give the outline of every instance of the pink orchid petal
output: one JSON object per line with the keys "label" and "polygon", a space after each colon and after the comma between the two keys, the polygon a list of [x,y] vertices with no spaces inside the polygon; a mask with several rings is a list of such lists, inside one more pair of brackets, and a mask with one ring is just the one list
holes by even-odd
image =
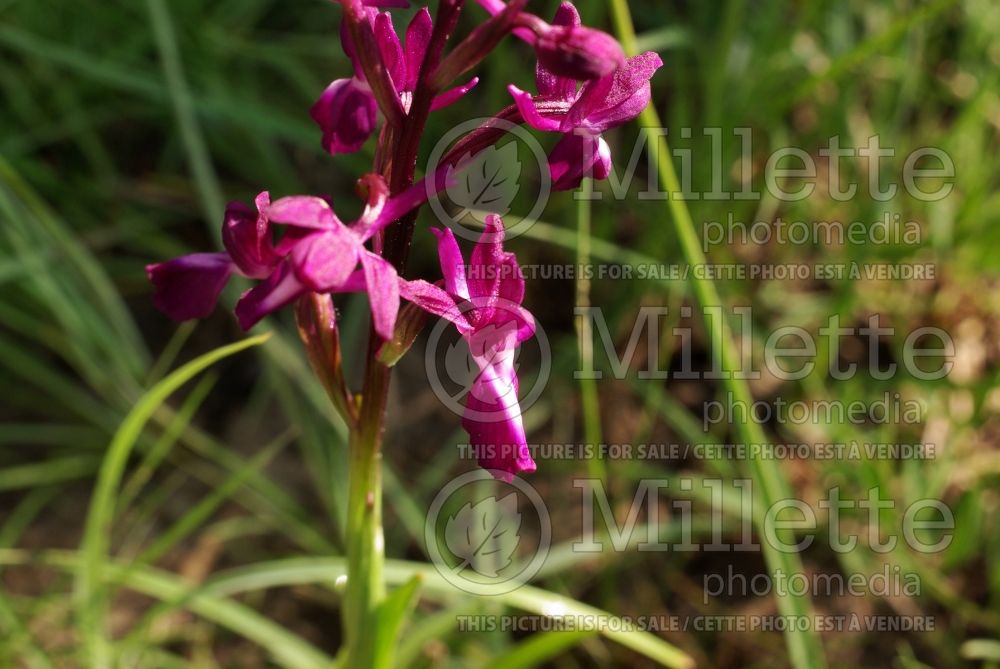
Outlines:
{"label": "pink orchid petal", "polygon": [[513,98],[517,107],[525,121],[530,126],[538,130],[545,131],[557,131],[561,129],[561,124],[559,120],[543,116],[536,107],[533,97],[528,93],[519,89],[513,85],[509,85],[508,90]]}
{"label": "pink orchid petal", "polygon": [[301,283],[288,263],[281,263],[267,279],[243,294],[237,304],[235,311],[240,327],[245,331],[250,329],[267,315],[287,305],[308,291],[308,287]]}
{"label": "pink orchid petal", "polygon": [[359,256],[364,250],[360,243],[345,227],[338,226],[333,228],[308,235],[295,245],[290,254],[290,261],[299,280],[315,292],[329,292],[335,290],[345,282],[358,263]]}
{"label": "pink orchid petal", "polygon": [[509,481],[514,474],[535,471],[536,467],[529,451],[517,396],[517,382],[512,368],[500,370],[489,366],[480,373],[466,399],[466,410],[461,423],[469,434],[470,444],[489,455],[480,459],[479,463],[482,467],[500,472],[499,477]]}
{"label": "pink orchid petal", "polygon": [[662,59],[654,52],[647,52],[629,59],[611,75],[588,83],[581,89],[579,97],[563,121],[563,129],[581,127],[595,132],[601,132],[629,121],[638,116],[650,101],[650,79],[662,65]]}
{"label": "pink orchid petal", "polygon": [[514,254],[506,251],[500,261],[501,267],[498,290],[498,295],[501,300],[518,305],[523,301],[525,294],[525,279]]}
{"label": "pink orchid petal", "polygon": [[651,88],[649,82],[643,85],[631,96],[614,107],[597,111],[588,116],[580,126],[592,132],[600,133],[627,123],[638,116],[649,104],[651,100]]}
{"label": "pink orchid petal", "polygon": [[549,25],[538,34],[535,46],[539,66],[552,75],[579,80],[594,80],[613,74],[626,60],[622,46],[614,37],[605,32],[581,25],[569,26]]}
{"label": "pink orchid petal", "polygon": [[403,88],[406,80],[406,66],[402,46],[393,25],[391,15],[387,12],[381,12],[376,15],[373,28],[376,41],[384,64],[397,89]]}
{"label": "pink orchid petal", "polygon": [[241,202],[230,202],[226,209],[222,234],[224,246],[240,273],[248,277],[261,279],[267,276],[280,259],[272,246],[269,220],[263,213],[270,205],[269,194],[265,190],[256,197],[257,213]]}
{"label": "pink orchid petal", "polygon": [[516,340],[518,344],[531,338],[535,335],[536,327],[534,316],[527,309],[519,306],[518,308],[510,307],[506,307],[507,310],[511,311],[516,319]]}
{"label": "pink orchid petal", "polygon": [[360,269],[352,272],[336,289],[330,292],[343,293],[365,292],[366,288],[366,283],[364,270]]}
{"label": "pink orchid petal", "polygon": [[491,367],[509,367],[513,369],[514,354],[517,343],[517,323],[512,320],[505,320],[501,322],[489,322],[480,326],[466,338],[471,356],[481,370]]}
{"label": "pink orchid petal", "polygon": [[343,226],[327,201],[319,197],[311,196],[288,196],[273,202],[264,212],[270,221],[297,227],[316,229],[330,229]]}
{"label": "pink orchid petal", "polygon": [[[568,99],[574,97],[577,89],[577,83],[574,79],[555,74],[539,62],[536,68],[536,84],[539,94],[543,96],[558,99]],[[569,2],[563,2],[557,10],[551,25],[573,27],[581,25],[579,14],[574,5]]]}
{"label": "pink orchid petal", "polygon": [[491,306],[499,296],[501,283],[507,278],[503,274],[510,269],[508,255],[503,249],[505,230],[500,217],[494,214],[486,217],[483,233],[473,248],[470,258],[468,286],[472,301],[483,300]]}
{"label": "pink orchid petal", "polygon": [[472,328],[461,308],[456,302],[456,298],[438,286],[419,279],[412,281],[400,280],[400,293],[403,298],[417,305],[427,312],[452,322],[462,335],[471,334]]}
{"label": "pink orchid petal", "polygon": [[451,105],[460,99],[475,87],[479,81],[479,77],[473,77],[470,81],[463,85],[448,90],[435,97],[431,106],[431,111],[436,111]]}
{"label": "pink orchid petal", "polygon": [[600,138],[582,133],[575,132],[564,135],[549,154],[549,164],[553,190],[558,191],[576,189],[585,177],[606,178],[610,169],[610,150]]}
{"label": "pink orchid petal", "polygon": [[361,256],[361,262],[367,286],[372,316],[372,321],[375,332],[384,339],[388,340],[392,338],[400,302],[399,277],[394,267],[387,261],[381,257],[369,252],[364,252]]}
{"label": "pink orchid petal", "polygon": [[211,314],[217,304],[218,298],[232,273],[234,266],[229,256],[224,253],[197,253],[180,257],[163,263],[151,264],[146,267],[147,276],[155,288],[153,298],[155,306],[173,320],[181,321],[206,317]]}
{"label": "pink orchid petal", "polygon": [[598,137],[597,155],[593,168],[592,178],[599,180],[603,180],[608,178],[612,168],[612,160],[610,147],[603,137]]}
{"label": "pink orchid petal", "polygon": [[466,300],[470,300],[470,294],[466,276],[466,266],[452,229],[441,229],[431,228],[432,233],[438,238],[438,250],[439,260],[447,291]]}
{"label": "pink orchid petal", "polygon": [[431,16],[427,7],[422,7],[414,16],[407,28],[405,40],[405,63],[406,75],[404,85],[406,91],[415,91],[420,69],[423,63],[433,29]]}

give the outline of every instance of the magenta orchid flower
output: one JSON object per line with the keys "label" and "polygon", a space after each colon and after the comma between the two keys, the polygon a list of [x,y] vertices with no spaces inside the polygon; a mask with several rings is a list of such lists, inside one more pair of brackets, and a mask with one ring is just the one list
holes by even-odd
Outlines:
{"label": "magenta orchid flower", "polygon": [[[345,26],[340,33],[344,50],[352,61],[354,72],[353,77],[334,80],[325,90],[309,112],[322,131],[324,148],[333,155],[358,151],[377,127],[377,101],[365,77],[352,40]],[[407,26],[405,44],[401,43],[388,12],[368,11],[368,16],[382,60],[390,76],[404,111],[409,110],[433,29],[432,20],[428,8],[421,8]],[[455,102],[471,90],[478,82],[478,78],[474,78],[465,85],[443,92],[434,99],[431,110],[435,111]]]}
{"label": "magenta orchid flower", "polygon": [[[201,318],[210,314],[228,280],[234,273],[263,281],[242,295],[235,309],[241,328],[249,329],[265,316],[308,292],[327,293],[368,291],[374,329],[385,340],[392,336],[400,301],[399,278],[391,263],[365,248],[365,243],[380,230],[426,199],[426,189],[423,184],[413,186],[396,198],[387,199],[385,186],[381,178],[370,178],[367,183],[373,192],[367,207],[359,220],[349,225],[342,223],[326,200],[312,196],[290,196],[271,202],[267,191],[257,196],[257,215],[241,203],[231,203],[227,208],[223,231],[224,253],[194,253],[166,262],[146,266],[147,274],[155,289],[154,302],[162,311],[175,320]],[[275,245],[271,241],[275,223],[287,226],[284,235]]]}
{"label": "magenta orchid flower", "polygon": [[487,217],[484,233],[472,252],[470,265],[466,266],[454,235],[450,229],[432,230],[438,238],[439,259],[444,277],[444,290],[425,282],[407,282],[404,292],[408,299],[424,309],[451,321],[466,341],[479,371],[468,393],[462,424],[469,434],[471,443],[481,454],[480,465],[509,481],[514,474],[534,471],[536,466],[528,450],[518,397],[518,380],[514,363],[516,346],[535,334],[534,317],[521,305],[525,291],[525,284],[514,254],[503,250],[504,227],[498,215]]}
{"label": "magenta orchid flower", "polygon": [[[620,43],[613,37],[605,32],[581,25],[579,19],[574,23],[562,23],[557,20],[549,24],[533,14],[521,12],[518,18],[519,26],[511,32],[534,47],[539,64],[554,73],[576,80],[589,80],[608,75],[625,62],[625,56]],[[502,0],[478,0],[480,5],[493,16],[497,16],[508,7]]]}
{"label": "magenta orchid flower", "polygon": [[218,298],[233,272],[254,279],[265,279],[278,264],[280,260],[271,243],[270,226],[265,211],[270,205],[269,193],[265,191],[256,196],[257,214],[241,202],[231,202],[226,209],[222,233],[225,253],[195,253],[146,267],[147,276],[154,286],[154,304],[171,318],[181,321],[207,317],[214,309]]}
{"label": "magenta orchid flower", "polygon": [[[663,63],[655,52],[647,52],[628,59],[610,74],[587,82],[578,88],[576,81],[554,71],[540,60],[537,70],[536,79],[539,95],[534,97],[512,85],[508,87],[523,118],[531,127],[543,131],[563,133],[563,137],[549,154],[549,165],[554,190],[566,190],[577,188],[584,177],[606,179],[611,169],[611,151],[601,133],[635,119],[649,103],[651,98],[650,79]],[[571,3],[564,2],[557,11],[553,24],[570,27],[580,25],[579,13]]]}

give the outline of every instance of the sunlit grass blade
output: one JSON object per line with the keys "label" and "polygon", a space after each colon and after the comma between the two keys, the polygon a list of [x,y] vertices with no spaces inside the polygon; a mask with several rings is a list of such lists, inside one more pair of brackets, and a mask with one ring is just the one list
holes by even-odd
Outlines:
{"label": "sunlit grass blade", "polygon": [[376,654],[372,665],[378,669],[393,669],[395,652],[401,630],[406,621],[406,617],[413,610],[422,580],[421,574],[416,574],[398,588],[387,595],[386,599],[379,605],[376,634]]}
{"label": "sunlit grass blade", "polygon": [[[579,379],[581,413],[585,443],[595,446],[602,443],[602,432],[599,394],[596,379],[589,377]],[[578,268],[590,267],[591,259],[591,225],[592,221],[591,200],[593,185],[589,177],[582,181],[580,197],[577,209],[577,251],[576,264]],[[592,321],[584,315],[574,315],[578,340],[578,354],[580,370],[593,370],[594,359]],[[576,278],[575,307],[582,310],[588,309],[591,305],[590,297],[591,281],[589,273],[585,271],[579,271]],[[587,460],[589,476],[605,481],[606,475],[604,460],[597,458],[591,458]]]}
{"label": "sunlit grass blade", "polygon": [[[693,267],[706,266],[707,261],[685,200],[671,196],[682,191],[664,135],[658,134],[655,149],[658,175],[664,190],[668,195],[667,204],[686,262]],[[758,510],[754,519],[757,523],[762,519],[764,510],[771,508],[778,500],[790,498],[790,488],[778,460],[758,457],[749,458],[749,466],[755,485]],[[810,624],[787,631],[785,639],[792,664],[799,669],[822,669],[826,663],[819,637]],[[706,318],[705,324],[713,354],[717,356],[723,370],[732,371],[740,368],[740,354],[726,320]],[[760,543],[770,573],[805,574],[799,554],[785,552],[765,540]],[[637,54],[636,38],[629,7],[625,0],[610,0],[617,33],[627,53]],[[808,593],[790,593],[776,598],[780,614],[799,620],[812,621],[812,606]],[[694,273],[692,281],[693,292],[701,308],[723,307],[713,279]],[[734,421],[734,428],[744,444],[768,444],[760,423],[745,417],[740,421]],[[726,375],[724,385],[737,404],[749,407],[753,404],[751,392],[746,381],[731,373]],[[664,127],[657,112],[650,104],[640,116],[640,125],[650,130]]]}
{"label": "sunlit grass blade", "polygon": [[[271,620],[240,603],[202,591],[192,591],[191,586],[175,576],[147,566],[130,572],[126,566],[104,562],[98,565],[96,575],[100,582],[107,581],[163,601],[175,602],[199,616],[226,628],[266,649],[281,667],[288,669],[330,669],[334,660],[304,640]],[[54,551],[40,553],[0,548],[0,565],[22,565],[45,566],[67,571],[77,571],[85,559],[81,553]],[[113,648],[108,646],[109,662]]]}
{"label": "sunlit grass blade", "polygon": [[143,396],[124,421],[110,444],[102,465],[91,501],[81,547],[81,559],[77,567],[75,589],[75,602],[84,644],[89,660],[87,664],[95,669],[102,669],[110,666],[109,650],[103,629],[105,610],[101,572],[109,556],[111,524],[114,515],[115,501],[120,481],[130,454],[146,423],[171,394],[202,371],[224,358],[265,342],[270,336],[265,334],[226,346],[207,353],[186,364],[166,377]]}
{"label": "sunlit grass blade", "polygon": [[501,657],[486,665],[486,669],[526,669],[537,666],[560,655],[569,649],[587,639],[596,636],[596,631],[555,631],[538,633],[515,645]]}
{"label": "sunlit grass blade", "polygon": [[166,83],[192,174],[199,194],[204,222],[217,242],[221,240],[221,229],[218,223],[224,207],[224,196],[195,112],[192,99],[185,76],[175,32],[167,3],[162,0],[147,0],[147,8]]}
{"label": "sunlit grass blade", "polygon": [[134,565],[151,564],[205,522],[218,507],[232,496],[234,492],[248,480],[251,475],[259,471],[291,441],[289,432],[277,438],[274,443],[252,458],[239,470],[233,473],[207,496],[196,504],[171,526],[157,533],[156,539],[135,559]]}
{"label": "sunlit grass blade", "polygon": [[85,453],[49,459],[45,461],[8,467],[0,469],[0,491],[35,488],[41,486],[89,477],[97,471],[100,465],[101,459],[93,454]]}
{"label": "sunlit grass blade", "polygon": [[[630,628],[614,615],[571,598],[530,586],[523,586],[511,592],[495,595],[494,600],[508,606],[538,615],[555,617],[564,616],[613,621],[599,630],[603,636],[655,661],[664,666],[679,669],[688,669],[694,666],[691,658],[674,646],[650,633]],[[341,576],[346,575],[346,561],[340,558],[292,558],[253,565],[220,573],[204,585],[202,592],[217,596],[231,596],[248,591],[300,584],[330,584]],[[422,581],[422,590],[430,598],[442,598],[447,601],[466,600],[469,595],[444,579],[432,565],[394,560],[387,560],[385,567],[385,579],[390,584],[403,585],[419,574]]]}
{"label": "sunlit grass blade", "polygon": [[120,511],[126,510],[163,460],[168,454],[193,418],[195,413],[215,384],[216,380],[215,374],[207,374],[197,383],[178,409],[176,416],[167,425],[164,431],[143,456],[139,464],[122,486],[116,505]]}

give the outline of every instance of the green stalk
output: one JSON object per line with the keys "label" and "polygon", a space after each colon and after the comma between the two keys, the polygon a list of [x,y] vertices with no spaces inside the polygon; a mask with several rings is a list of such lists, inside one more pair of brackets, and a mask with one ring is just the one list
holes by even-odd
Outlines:
{"label": "green stalk", "polygon": [[[657,133],[656,160],[661,185],[666,192],[668,206],[686,262],[692,266],[705,266],[706,260],[691,215],[684,200],[673,196],[682,192],[665,136]],[[755,522],[759,523],[767,510],[778,501],[790,497],[790,491],[777,460],[750,457],[749,464],[759,507],[754,515]],[[797,628],[784,636],[792,665],[798,669],[823,669],[826,664],[819,638],[810,625],[808,631]],[[705,328],[724,372],[741,369],[740,351],[734,344],[732,333],[725,318],[705,318]],[[637,54],[637,40],[627,0],[610,0],[616,31],[627,54]],[[773,576],[779,568],[787,574],[804,573],[803,566],[797,553],[786,553],[762,539],[761,545],[766,563]],[[780,615],[813,621],[813,609],[808,595],[797,596],[790,593],[776,599]],[[721,308],[722,302],[712,280],[693,272],[692,291],[705,314],[709,308]],[[731,373],[725,375],[724,385],[736,405],[752,406],[752,396],[747,382]],[[747,420],[733,424],[741,441],[746,444],[764,444],[768,442],[760,425],[747,416]],[[640,116],[640,127],[650,129],[663,127],[657,111],[650,104]]]}
{"label": "green stalk", "polygon": [[385,555],[382,522],[382,489],[381,452],[385,405],[389,381],[389,369],[379,363],[371,352],[359,425],[350,431],[349,489],[346,534],[348,569],[344,608],[347,655],[347,666],[360,669],[374,667],[377,654],[375,631],[379,624],[379,608],[386,596],[383,576]]}
{"label": "green stalk", "polygon": [[[388,611],[381,611],[387,595],[384,580],[384,536],[382,526],[382,485],[381,456],[386,407],[392,369],[380,362],[377,355],[381,342],[373,327],[370,331],[365,378],[362,390],[359,421],[351,428],[350,442],[349,491],[346,533],[348,568],[344,613],[348,666],[352,669],[387,669],[392,666],[392,651],[384,647],[386,643],[394,644],[399,621]],[[434,92],[427,84],[430,73],[438,64],[451,31],[455,25],[462,7],[462,0],[443,0],[439,5],[433,31],[421,69],[413,102],[401,125],[392,125],[400,132],[389,135],[387,150],[394,157],[389,163],[377,165],[389,182],[392,193],[398,193],[413,184],[420,142],[432,104]],[[383,257],[395,266],[401,276],[404,272],[417,212],[411,212],[389,227],[385,233]],[[360,1],[344,5],[360,8]],[[389,609],[400,602],[388,602]]]}

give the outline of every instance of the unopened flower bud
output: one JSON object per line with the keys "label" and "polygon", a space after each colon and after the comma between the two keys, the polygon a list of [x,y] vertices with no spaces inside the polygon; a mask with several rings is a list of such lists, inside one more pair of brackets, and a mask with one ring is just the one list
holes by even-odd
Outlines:
{"label": "unopened flower bud", "polygon": [[535,48],[539,64],[554,74],[578,80],[587,80],[600,78],[614,72],[625,60],[623,49],[616,39],[605,32],[583,26],[570,26],[546,25],[541,29],[536,31],[537,38]]}
{"label": "unopened flower bud", "polygon": [[384,342],[378,352],[378,359],[383,364],[390,367],[394,366],[409,350],[428,321],[428,313],[419,306],[408,302],[398,313],[393,338]]}

